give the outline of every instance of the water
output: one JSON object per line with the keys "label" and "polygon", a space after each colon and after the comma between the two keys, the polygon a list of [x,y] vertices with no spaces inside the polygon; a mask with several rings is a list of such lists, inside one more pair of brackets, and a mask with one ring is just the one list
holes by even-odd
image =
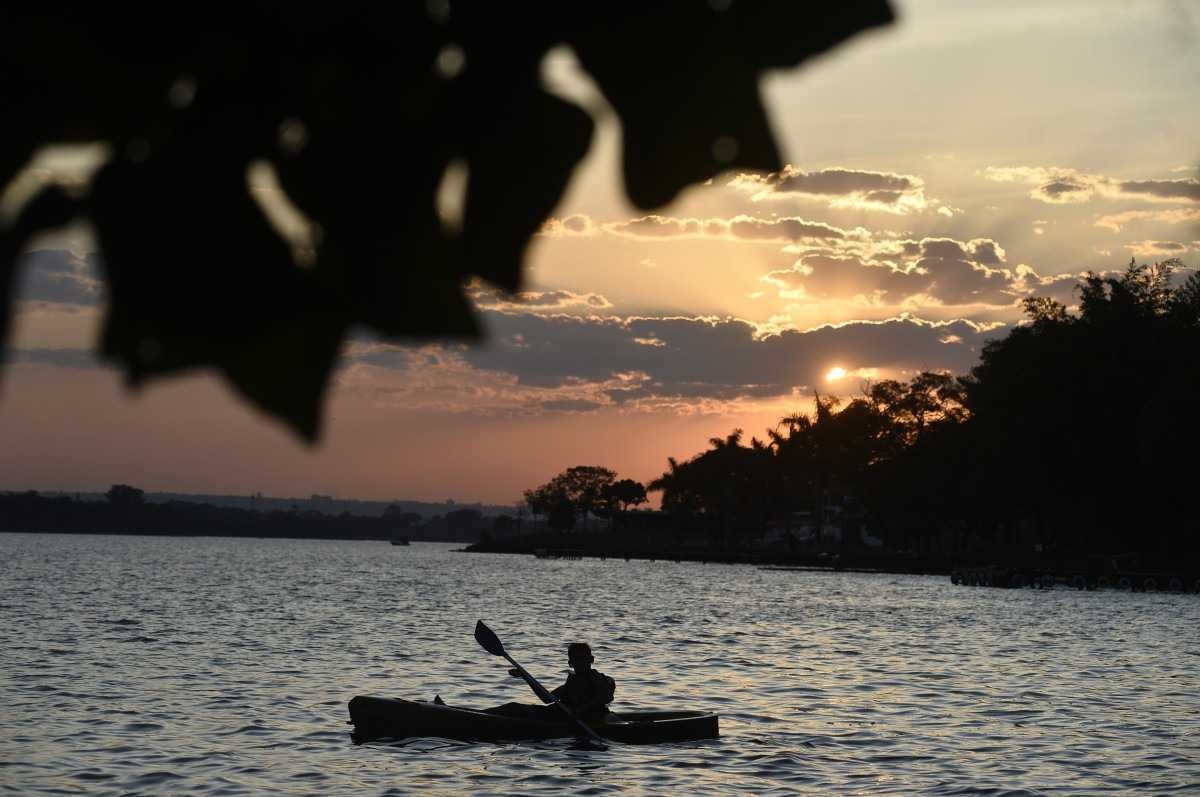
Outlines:
{"label": "water", "polygon": [[[1037,794],[1200,792],[1200,599],[1193,595],[1015,591],[954,587],[944,578],[761,571],[751,567],[659,562],[544,561],[526,557],[461,554],[444,545],[389,546],[383,543],[0,534],[0,791],[18,794],[360,795],[437,794]],[[432,739],[352,746],[345,705],[355,693],[429,699],[480,707],[533,696],[472,640],[474,620],[484,617],[519,661],[550,686],[563,681],[567,640],[591,641],[599,669],[617,679],[617,708],[707,708],[721,714],[721,739],[672,745],[612,747],[605,752],[576,749],[570,742],[471,744]]]}

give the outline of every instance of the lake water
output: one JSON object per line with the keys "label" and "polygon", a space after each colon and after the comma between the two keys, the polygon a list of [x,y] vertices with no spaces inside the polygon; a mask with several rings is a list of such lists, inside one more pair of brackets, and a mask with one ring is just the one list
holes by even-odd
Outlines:
{"label": "lake water", "polygon": [[[984,589],[953,586],[943,577],[771,572],[749,567],[637,561],[543,561],[528,557],[456,553],[447,545],[309,541],[0,534],[0,791],[19,794],[359,795],[444,794],[1052,794],[1200,792],[1200,598],[1194,595]],[[357,694],[429,699],[437,692],[449,703],[480,707],[534,696],[472,640],[475,619],[485,618],[517,660],[551,687],[565,678],[565,641],[590,641],[600,670],[618,680],[616,709],[636,707],[708,709],[720,713],[722,738],[703,742],[581,750],[568,741],[476,745],[429,738],[358,746],[350,742],[346,702]]]}

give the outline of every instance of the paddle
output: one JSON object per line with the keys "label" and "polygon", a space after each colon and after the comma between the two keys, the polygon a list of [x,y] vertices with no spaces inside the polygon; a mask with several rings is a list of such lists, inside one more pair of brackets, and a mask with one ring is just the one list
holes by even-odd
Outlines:
{"label": "paddle", "polygon": [[477,642],[492,655],[501,656],[509,662],[543,702],[547,704],[556,704],[565,712],[567,716],[583,730],[588,737],[603,748],[604,740],[576,716],[567,705],[557,698],[547,690],[507,653],[502,643],[495,633],[479,619],[475,628],[474,635]]}

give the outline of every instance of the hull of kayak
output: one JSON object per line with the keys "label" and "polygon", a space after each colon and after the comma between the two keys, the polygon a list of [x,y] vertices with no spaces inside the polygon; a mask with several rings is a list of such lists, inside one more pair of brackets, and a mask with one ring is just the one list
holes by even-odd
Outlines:
{"label": "hull of kayak", "polygon": [[[579,735],[579,729],[568,721],[556,722],[492,714],[482,711],[397,699],[357,696],[349,702],[350,721],[355,725],[354,740],[358,743],[382,738],[437,737],[469,741],[531,740],[573,737]],[[718,715],[706,712],[645,711],[632,713],[611,713],[601,720],[588,721],[589,726],[604,738],[623,743],[643,744],[716,738],[718,734]]]}

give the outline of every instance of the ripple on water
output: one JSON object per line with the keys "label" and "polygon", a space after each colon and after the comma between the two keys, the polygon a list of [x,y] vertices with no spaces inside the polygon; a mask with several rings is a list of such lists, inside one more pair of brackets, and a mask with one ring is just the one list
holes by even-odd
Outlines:
{"label": "ripple on water", "polygon": [[[6,677],[0,678],[0,765],[9,791],[33,797],[58,793],[244,795],[407,794],[896,794],[987,795],[1172,792],[1200,782],[1200,681],[1196,674],[1200,601],[1195,596],[981,590],[953,588],[943,578],[760,571],[750,567],[612,561],[547,562],[528,557],[468,556],[431,544],[395,549],[377,543],[0,535],[0,557],[15,564],[0,571],[0,648]],[[612,745],[606,753],[575,749],[571,743],[472,744],[425,737],[352,746],[345,704],[353,694],[386,694],[480,706],[533,698],[469,637],[477,618],[485,618],[535,676],[556,684],[563,676],[565,640],[592,642],[599,669],[618,679],[617,710],[633,706],[705,708],[721,712],[722,739],[699,743],[649,746]]]}

